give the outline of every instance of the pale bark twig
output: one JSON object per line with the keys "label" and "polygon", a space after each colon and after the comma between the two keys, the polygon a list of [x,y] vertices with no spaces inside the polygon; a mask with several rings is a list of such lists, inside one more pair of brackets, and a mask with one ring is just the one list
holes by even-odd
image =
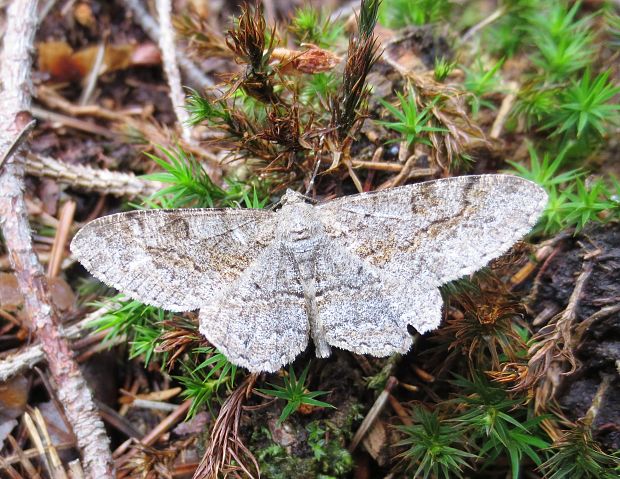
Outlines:
{"label": "pale bark twig", "polygon": [[174,38],[174,31],[171,18],[172,5],[171,0],[156,0],[156,5],[159,18],[160,28],[159,45],[162,55],[163,68],[165,72],[169,88],[169,96],[182,133],[182,138],[189,144],[194,143],[192,136],[192,130],[188,123],[189,117],[188,113],[184,108],[185,98],[182,88]]}
{"label": "pale bark twig", "polygon": [[502,102],[499,110],[491,130],[489,137],[493,139],[499,139],[501,135],[504,125],[512,109],[512,107],[517,97],[519,87],[517,82],[510,82],[507,89],[508,91]]}
{"label": "pale bark twig", "polygon": [[[13,155],[5,160],[4,168],[0,173],[0,224],[6,248],[20,288],[25,299],[25,310],[30,318],[34,333],[39,340],[46,357],[57,391],[57,397],[64,406],[67,417],[72,425],[87,473],[91,478],[113,478],[114,469],[109,448],[109,442],[103,423],[99,417],[90,391],[76,363],[66,340],[62,337],[60,321],[51,302],[43,269],[33,249],[24,194],[24,156],[18,149]],[[7,7],[3,49],[0,58],[0,77],[3,83],[3,88],[0,98],[0,153],[7,151],[20,131],[20,114],[31,108],[31,57],[37,21],[37,0],[15,0]]]}
{"label": "pale bark twig", "polygon": [[[141,0],[124,0],[125,5],[132,11],[137,22],[149,37],[154,41],[158,41],[160,34],[160,29],[156,22],[143,5]],[[183,71],[186,76],[189,83],[198,88],[212,87],[214,84],[212,80],[202,72],[198,66],[193,62],[181,51],[177,52],[179,66]]]}
{"label": "pale bark twig", "polygon": [[500,7],[490,14],[477,24],[473,26],[468,30],[465,33],[461,38],[461,42],[464,43],[470,40],[474,36],[481,30],[487,26],[491,24],[503,16],[506,11],[506,7]]}
{"label": "pale bark twig", "polygon": [[79,189],[113,195],[113,196],[130,198],[139,197],[148,197],[163,187],[161,183],[140,178],[131,173],[116,172],[104,169],[97,169],[81,165],[71,165],[51,158],[28,153],[26,160],[26,173],[33,176],[52,178],[59,182]]}

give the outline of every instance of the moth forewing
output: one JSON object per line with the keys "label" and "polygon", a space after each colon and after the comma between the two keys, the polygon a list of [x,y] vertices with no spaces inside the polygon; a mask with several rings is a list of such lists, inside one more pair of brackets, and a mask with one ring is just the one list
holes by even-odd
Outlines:
{"label": "moth forewing", "polygon": [[436,286],[474,272],[505,252],[531,230],[544,210],[547,200],[546,192],[534,183],[511,175],[481,175],[450,178],[409,185],[388,190],[345,197],[317,206],[327,234],[362,258],[384,271],[391,277],[411,280]]}
{"label": "moth forewing", "polygon": [[103,282],[138,301],[173,311],[188,311],[198,309],[238,277],[273,240],[273,212],[249,209],[180,209],[176,210],[142,210],[116,214],[96,219],[82,228],[72,241],[71,251],[90,273]]}

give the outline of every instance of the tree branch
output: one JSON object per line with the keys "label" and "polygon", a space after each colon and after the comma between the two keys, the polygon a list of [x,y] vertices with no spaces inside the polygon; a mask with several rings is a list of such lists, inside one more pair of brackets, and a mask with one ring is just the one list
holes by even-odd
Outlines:
{"label": "tree branch", "polygon": [[[32,368],[45,360],[45,355],[41,344],[35,343],[22,348],[17,352],[6,357],[0,360],[0,383],[6,382],[16,375],[24,372]],[[81,338],[91,331],[88,325],[110,311],[107,307],[103,307],[89,314],[77,323],[61,331],[62,336],[67,340],[76,340]]]}
{"label": "tree branch", "polygon": [[132,173],[125,173],[112,171],[105,169],[98,169],[83,165],[70,165],[52,158],[33,154],[28,154],[26,158],[26,173],[34,176],[52,178],[61,183],[66,184],[74,188],[108,194],[119,197],[147,197],[164,187],[161,183],[137,177]]}
{"label": "tree branch", "polygon": [[[66,415],[73,428],[88,476],[94,478],[112,478],[114,472],[108,439],[89,390],[67,343],[60,333],[61,328],[59,319],[51,303],[44,272],[33,249],[24,196],[24,156],[18,147],[12,156],[7,157],[0,173],[0,225],[10,260],[17,277],[19,286],[25,299],[25,309],[47,359],[50,371],[56,385],[58,398],[65,408]],[[29,110],[31,105],[31,56],[37,20],[36,12],[37,0],[13,0],[7,9],[3,49],[0,58],[0,77],[3,83],[3,89],[0,95],[0,157],[9,150],[23,128],[22,112]]]}

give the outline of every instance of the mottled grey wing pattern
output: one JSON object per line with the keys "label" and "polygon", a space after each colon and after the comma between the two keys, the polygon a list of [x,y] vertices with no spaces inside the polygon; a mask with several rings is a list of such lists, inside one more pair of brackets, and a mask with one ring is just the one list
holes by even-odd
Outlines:
{"label": "mottled grey wing pattern", "polygon": [[330,345],[362,354],[371,354],[379,357],[409,350],[412,341],[405,324],[401,319],[402,313],[392,299],[394,293],[389,280],[378,269],[352,254],[342,246],[327,241],[319,248],[330,253],[316,257],[315,268],[315,281],[318,322],[322,327],[327,341]]}
{"label": "mottled grey wing pattern", "polygon": [[135,211],[106,216],[89,223],[76,235],[71,244],[71,250],[80,261],[94,276],[136,300],[173,311],[187,311],[197,309],[238,277],[261,253],[274,239],[273,212],[250,209],[187,209],[182,210],[155,210]]}
{"label": "mottled grey wing pattern", "polygon": [[427,290],[476,271],[507,251],[515,242],[527,234],[536,223],[547,202],[547,196],[543,189],[529,181],[510,175],[482,175],[457,177],[404,186],[388,190],[340,198],[317,206],[319,214],[327,235],[356,255],[380,269],[389,277],[405,282],[414,281],[417,286],[425,286]]}
{"label": "mottled grey wing pattern", "polygon": [[291,257],[279,242],[274,242],[271,246],[264,250],[252,266],[245,270],[237,280],[206,305],[201,305],[200,316],[200,330],[232,363],[245,367],[254,372],[266,371],[271,372],[290,362],[307,347],[309,332],[309,325],[304,296],[304,289]]}
{"label": "mottled grey wing pattern", "polygon": [[329,344],[356,352],[382,356],[410,349],[407,323],[421,332],[436,328],[440,324],[442,302],[438,286],[473,272],[508,250],[512,244],[531,230],[546,205],[547,197],[543,189],[528,181],[504,174],[450,178],[337,199],[312,208],[293,192],[287,193],[280,213],[246,209],[147,210],[113,215],[90,222],[75,236],[70,249],[94,276],[141,302],[176,311],[200,309],[200,331],[234,363],[254,371],[275,371],[305,349],[310,332],[320,346]]}

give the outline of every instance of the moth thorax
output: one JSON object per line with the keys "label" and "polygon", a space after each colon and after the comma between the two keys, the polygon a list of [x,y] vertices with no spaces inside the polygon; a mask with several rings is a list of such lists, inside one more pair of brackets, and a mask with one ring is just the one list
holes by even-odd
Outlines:
{"label": "moth thorax", "polygon": [[283,217],[281,235],[281,240],[294,252],[302,252],[312,250],[323,232],[321,224],[316,218],[312,206],[304,203],[299,204],[287,205],[282,209]]}

